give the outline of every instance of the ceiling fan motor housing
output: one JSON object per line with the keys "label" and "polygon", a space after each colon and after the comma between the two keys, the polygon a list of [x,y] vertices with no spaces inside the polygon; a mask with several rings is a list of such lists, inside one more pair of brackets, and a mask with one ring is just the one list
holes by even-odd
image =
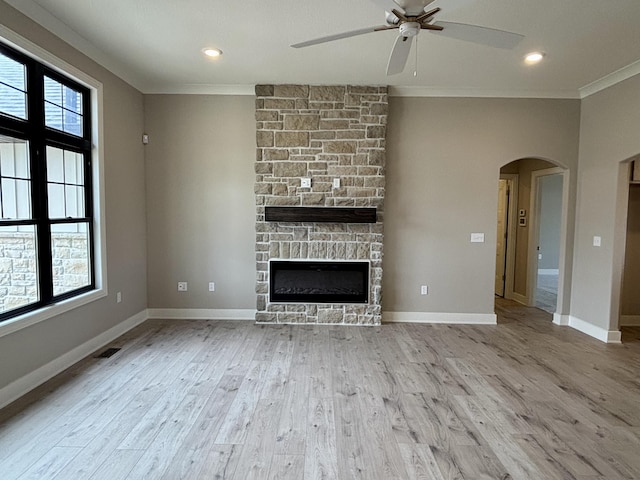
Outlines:
{"label": "ceiling fan motor housing", "polygon": [[399,28],[400,35],[404,37],[412,37],[417,35],[420,31],[421,27],[418,22],[406,22],[401,24]]}

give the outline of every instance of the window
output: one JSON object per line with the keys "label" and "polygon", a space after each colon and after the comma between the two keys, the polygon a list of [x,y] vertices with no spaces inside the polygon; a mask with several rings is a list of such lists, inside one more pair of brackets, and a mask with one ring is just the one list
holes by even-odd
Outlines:
{"label": "window", "polygon": [[95,289],[94,234],[90,90],[82,85],[23,54],[0,43],[0,322]]}

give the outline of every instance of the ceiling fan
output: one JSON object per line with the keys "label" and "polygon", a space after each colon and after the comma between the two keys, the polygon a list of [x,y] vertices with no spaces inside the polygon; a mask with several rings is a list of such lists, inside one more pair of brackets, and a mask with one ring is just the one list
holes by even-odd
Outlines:
{"label": "ceiling fan", "polygon": [[[434,21],[435,15],[442,10],[438,7],[429,10],[425,8],[436,0],[371,0],[386,9],[386,24],[331,35],[291,45],[295,48],[300,48],[379,31],[398,29],[399,35],[392,50],[387,67],[387,75],[399,74],[404,70],[410,51],[413,39],[422,30],[453,38],[498,48],[509,49],[514,48],[524,36],[518,34],[480,26],[460,23],[440,21]],[[469,0],[452,0],[458,4],[467,2]]]}

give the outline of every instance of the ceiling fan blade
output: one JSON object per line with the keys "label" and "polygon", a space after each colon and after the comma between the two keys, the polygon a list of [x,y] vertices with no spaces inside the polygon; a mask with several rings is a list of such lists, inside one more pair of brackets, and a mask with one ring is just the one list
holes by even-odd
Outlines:
{"label": "ceiling fan blade", "polygon": [[511,49],[515,47],[525,36],[505,31],[474,25],[451,22],[437,21],[432,25],[444,27],[442,31],[435,31],[431,30],[431,33],[435,33],[452,38],[498,48]]}
{"label": "ceiling fan blade", "polygon": [[387,68],[387,75],[393,75],[401,73],[404,69],[409,55],[413,39],[413,37],[407,37],[399,36],[396,41],[390,56]]}
{"label": "ceiling fan blade", "polygon": [[381,26],[377,26],[360,29],[322,37],[315,39],[291,45],[291,47],[296,48],[300,48],[315,45],[332,41],[356,36],[381,30],[385,30],[390,29],[385,25]]}

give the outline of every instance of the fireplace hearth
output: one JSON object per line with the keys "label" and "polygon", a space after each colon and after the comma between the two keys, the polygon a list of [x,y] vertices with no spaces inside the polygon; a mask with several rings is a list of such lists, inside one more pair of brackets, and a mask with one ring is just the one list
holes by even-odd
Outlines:
{"label": "fireplace hearth", "polygon": [[270,293],[270,301],[276,303],[368,303],[369,277],[369,262],[293,261],[270,261],[269,275]]}

